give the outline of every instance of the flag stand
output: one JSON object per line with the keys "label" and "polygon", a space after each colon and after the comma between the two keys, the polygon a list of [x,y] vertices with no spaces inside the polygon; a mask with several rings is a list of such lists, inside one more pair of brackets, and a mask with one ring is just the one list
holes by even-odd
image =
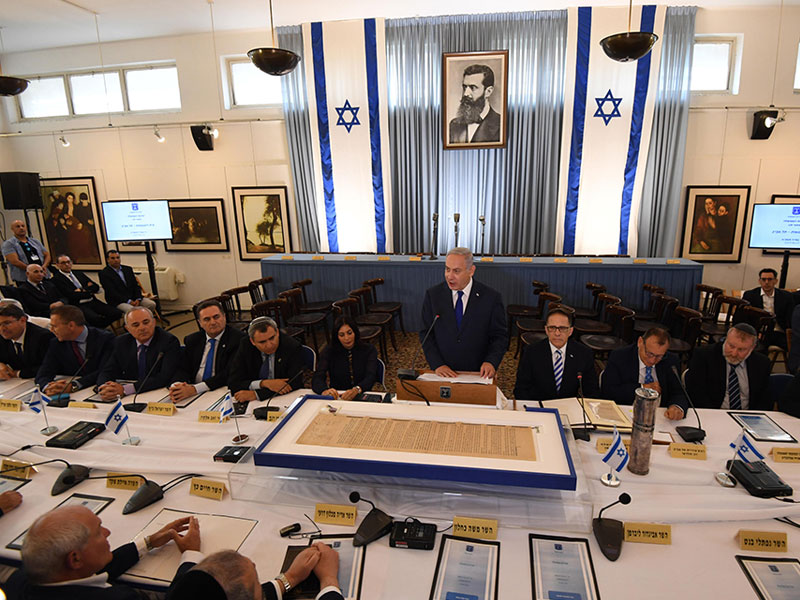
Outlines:
{"label": "flag stand", "polygon": [[236,445],[241,444],[245,442],[250,438],[247,434],[241,434],[236,416],[230,417],[233,419],[237,429],[237,435],[232,438],[232,443]]}
{"label": "flag stand", "polygon": [[42,397],[41,392],[37,387],[37,392],[39,395],[42,408],[42,414],[44,415],[46,426],[40,430],[40,433],[46,436],[52,435],[59,430],[57,426],[50,426],[46,415],[45,404],[47,404]]}
{"label": "flag stand", "polygon": [[600,481],[604,486],[615,488],[619,486],[621,482],[620,480],[613,471],[613,468],[610,468],[609,472],[604,474],[599,477]]}
{"label": "flag stand", "polygon": [[126,420],[125,426],[126,432],[128,436],[122,443],[124,445],[139,446],[142,440],[137,436],[131,436],[128,425]]}
{"label": "flag stand", "polygon": [[[727,470],[725,471],[721,471],[715,474],[715,479],[718,484],[724,487],[729,488],[734,488],[737,484],[736,480],[731,476]],[[738,446],[735,446],[732,461],[736,459],[737,454],[739,450]],[[743,431],[744,434],[744,428]]]}

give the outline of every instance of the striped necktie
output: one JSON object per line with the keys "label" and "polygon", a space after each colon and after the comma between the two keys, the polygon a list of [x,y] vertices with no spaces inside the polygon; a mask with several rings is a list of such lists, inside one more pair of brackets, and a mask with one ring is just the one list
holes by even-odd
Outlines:
{"label": "striped necktie", "polygon": [[741,403],[740,390],[738,378],[736,371],[737,365],[729,364],[728,388],[729,408],[732,410],[737,410],[741,409]]}
{"label": "striped necktie", "polygon": [[559,348],[555,351],[554,366],[554,374],[556,390],[559,391],[561,386],[563,374],[563,367],[562,352]]}

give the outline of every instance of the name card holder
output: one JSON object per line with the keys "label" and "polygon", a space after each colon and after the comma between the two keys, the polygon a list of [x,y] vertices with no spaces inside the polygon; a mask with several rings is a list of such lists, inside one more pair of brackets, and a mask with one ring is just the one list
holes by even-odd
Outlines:
{"label": "name card holder", "polygon": [[390,261],[391,259],[391,257],[386,255],[380,255],[382,256],[378,256],[377,260],[380,261]]}
{"label": "name card holder", "polygon": [[148,414],[167,416],[171,416],[175,414],[176,410],[175,405],[169,401],[169,403],[163,402],[148,402],[145,411]]}
{"label": "name card holder", "polygon": [[681,264],[681,263],[680,259],[667,259],[666,264],[671,265],[677,264]]}
{"label": "name card holder", "polygon": [[624,542],[643,543],[665,545],[671,545],[671,526],[663,524],[636,522],[624,522]]}
{"label": "name card holder", "polygon": [[532,263],[533,261],[533,257],[520,257],[519,260],[520,263]]}
{"label": "name card holder", "polygon": [[494,262],[494,257],[481,257],[480,261],[483,262]]}
{"label": "name card holder", "polygon": [[[613,438],[598,438],[596,444],[597,452],[603,454],[608,451],[612,443]],[[623,439],[622,441],[627,450],[630,451],[630,439]]]}
{"label": "name card holder", "polygon": [[787,534],[784,532],[777,532],[750,530],[741,529],[737,534],[737,537],[740,549],[747,551],[776,552],[787,552],[788,547],[787,542]]}
{"label": "name card holder", "polygon": [[0,411],[19,412],[22,408],[22,400],[18,399],[0,399]]}
{"label": "name card holder", "polygon": [[409,256],[409,261],[413,262],[417,262],[421,261],[421,257],[419,256]]}
{"label": "name card holder", "polygon": [[[207,423],[219,423],[220,421],[221,411],[200,411],[198,415],[198,422]],[[229,417],[226,417],[225,421],[229,420]]]}
{"label": "name card holder", "polygon": [[671,457],[676,458],[699,460],[707,460],[707,455],[706,446],[701,444],[693,444],[689,443],[673,442],[668,447],[668,451]]}
{"label": "name card holder", "polygon": [[225,483],[202,478],[195,477],[191,479],[190,490],[190,494],[197,496],[221,501],[223,498],[226,491]]}
{"label": "name card holder", "polygon": [[274,422],[280,420],[284,414],[284,411],[270,411],[267,415],[267,421],[270,422]]}
{"label": "name card holder", "polygon": [[355,261],[357,260],[357,256],[348,255],[344,257],[345,262],[346,261]]}
{"label": "name card holder", "polygon": [[455,516],[453,520],[453,533],[458,536],[492,540],[496,540],[498,532],[498,520],[478,518]]}
{"label": "name card holder", "polygon": [[603,263],[603,259],[601,258],[590,258],[589,261],[590,264],[599,264]]}
{"label": "name card holder", "polygon": [[129,473],[115,472],[108,472],[107,474],[106,487],[111,489],[134,490],[138,489],[142,485],[143,481],[140,477],[132,477]]}
{"label": "name card holder", "polygon": [[555,263],[567,263],[568,261],[569,260],[565,257],[556,257],[558,258],[554,258],[553,261]]}
{"label": "name card holder", "polygon": [[770,452],[774,461],[774,462],[793,463],[800,462],[800,448],[778,447],[774,447]]}
{"label": "name card holder", "polygon": [[5,471],[4,476],[21,479],[29,479],[37,472],[30,462],[12,460],[10,459],[3,459],[0,465],[0,470]]}
{"label": "name card holder", "polygon": [[357,515],[357,507],[354,505],[339,505],[333,504],[317,503],[315,506],[315,513],[314,522],[336,525],[354,526]]}
{"label": "name card holder", "polygon": [[81,401],[70,401],[68,404],[68,408],[76,408],[93,409],[97,408],[96,404],[91,402]]}
{"label": "name card holder", "polygon": [[281,257],[281,260],[292,260],[295,258],[291,255],[285,255]]}
{"label": "name card holder", "polygon": [[317,260],[321,261],[324,260],[324,256],[320,255],[314,255],[313,257],[312,255],[312,260],[318,261]]}

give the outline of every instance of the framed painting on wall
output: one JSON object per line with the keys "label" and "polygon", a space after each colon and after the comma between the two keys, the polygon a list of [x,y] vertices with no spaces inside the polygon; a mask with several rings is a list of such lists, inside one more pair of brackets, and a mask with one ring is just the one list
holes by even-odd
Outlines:
{"label": "framed painting on wall", "polygon": [[[773,194],[771,198],[771,204],[800,204],[800,195]],[[785,251],[776,249],[762,249],[762,255],[783,255]],[[800,255],[800,251],[795,250],[790,252],[790,255],[795,256]]]}
{"label": "framed painting on wall", "polygon": [[747,218],[750,190],[750,186],[687,186],[687,199],[681,246],[681,257],[701,262],[740,262]]}
{"label": "framed painting on wall", "polygon": [[240,257],[243,260],[256,260],[272,254],[291,252],[291,245],[288,206],[288,191],[286,186],[270,186],[266,187],[232,187],[234,210]]}
{"label": "framed painting on wall", "polygon": [[500,148],[505,147],[507,134],[508,50],[499,51],[443,54],[442,75],[442,117],[444,149]]}
{"label": "framed painting on wall", "polygon": [[93,176],[80,178],[58,178],[42,179],[40,185],[43,204],[42,212],[38,213],[40,230],[51,255],[53,264],[59,254],[68,254],[77,270],[101,270],[105,265],[105,243]]}
{"label": "framed painting on wall", "polygon": [[215,199],[191,199],[169,200],[169,210],[172,229],[173,239],[164,241],[166,251],[228,251],[227,231],[224,214],[223,201],[220,197]]}
{"label": "framed painting on wall", "polygon": [[[146,253],[146,248],[145,243],[150,244],[151,253],[156,253],[156,245],[154,242],[132,241],[127,241],[125,242],[114,242],[117,251],[121,253]],[[110,245],[113,242],[109,242]]]}

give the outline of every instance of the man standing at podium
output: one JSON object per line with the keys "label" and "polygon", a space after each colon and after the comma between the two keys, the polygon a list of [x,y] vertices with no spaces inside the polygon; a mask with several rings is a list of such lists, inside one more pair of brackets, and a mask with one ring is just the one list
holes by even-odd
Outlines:
{"label": "man standing at podium", "polygon": [[505,313],[500,293],[473,279],[476,268],[473,262],[472,251],[463,247],[456,247],[449,251],[446,258],[445,281],[427,290],[422,310],[423,328],[420,333],[421,340],[433,324],[431,332],[422,346],[428,363],[439,376],[454,377],[457,371],[478,371],[482,377],[493,379],[508,345]]}

